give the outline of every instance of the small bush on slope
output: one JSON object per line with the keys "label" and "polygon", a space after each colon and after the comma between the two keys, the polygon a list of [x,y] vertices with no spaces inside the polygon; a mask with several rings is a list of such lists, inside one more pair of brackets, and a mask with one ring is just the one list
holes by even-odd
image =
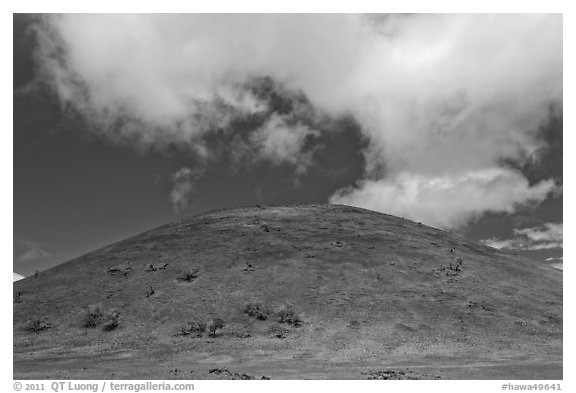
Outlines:
{"label": "small bush on slope", "polygon": [[262,321],[267,319],[270,312],[266,307],[259,303],[250,303],[245,306],[244,313],[245,313],[250,316]]}
{"label": "small bush on slope", "polygon": [[294,326],[299,326],[302,324],[302,320],[298,314],[295,311],[291,305],[284,305],[277,311],[276,315],[279,319],[279,323],[285,323],[290,324]]}
{"label": "small bush on slope", "polygon": [[201,335],[206,331],[207,327],[206,323],[202,321],[197,321],[191,320],[193,321],[188,322],[184,327],[180,328],[179,334],[184,335],[188,335],[194,332],[199,336],[203,336]]}
{"label": "small bush on slope", "polygon": [[49,329],[51,326],[49,323],[45,322],[41,319],[35,318],[37,319],[28,320],[26,324],[25,329],[31,332],[35,332],[36,333],[45,330]]}
{"label": "small bush on slope", "polygon": [[114,310],[106,311],[101,304],[95,304],[89,305],[84,317],[83,322],[83,326],[87,328],[91,328],[96,327],[102,325],[104,330],[109,331],[115,329],[119,324],[120,314]]}
{"label": "small bush on slope", "polygon": [[187,281],[187,282],[195,280],[198,277],[199,269],[198,267],[194,267],[184,272],[179,276],[178,275],[178,280],[183,281]]}
{"label": "small bush on slope", "polygon": [[219,329],[223,329],[225,326],[225,324],[223,320],[219,318],[214,318],[210,323],[208,326],[209,332],[209,334],[215,337],[216,335],[216,330]]}

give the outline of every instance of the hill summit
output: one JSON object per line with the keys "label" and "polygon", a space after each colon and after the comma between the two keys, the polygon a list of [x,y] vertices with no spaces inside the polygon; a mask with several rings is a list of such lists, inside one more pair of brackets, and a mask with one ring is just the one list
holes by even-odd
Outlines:
{"label": "hill summit", "polygon": [[273,378],[363,378],[384,379],[415,378],[562,379],[562,273],[549,266],[468,241],[461,236],[397,217],[339,204],[243,208],[210,212],[144,232],[14,283],[14,378],[146,379]]}

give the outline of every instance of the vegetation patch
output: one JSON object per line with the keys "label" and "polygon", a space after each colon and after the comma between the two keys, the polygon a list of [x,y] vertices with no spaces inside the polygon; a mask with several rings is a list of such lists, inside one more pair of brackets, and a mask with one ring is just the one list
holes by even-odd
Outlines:
{"label": "vegetation patch", "polygon": [[26,321],[25,330],[37,333],[51,328],[51,324],[41,319],[36,318],[34,319]]}
{"label": "vegetation patch", "polygon": [[362,324],[358,321],[356,320],[352,320],[348,323],[348,327],[351,329],[360,329],[361,325]]}
{"label": "vegetation patch", "polygon": [[461,257],[455,257],[450,263],[449,268],[448,266],[449,270],[450,270],[458,272],[462,270],[463,260],[463,258]]}
{"label": "vegetation patch", "polygon": [[193,281],[198,278],[200,269],[198,267],[194,267],[190,269],[185,271],[176,278],[181,281],[189,282]]}
{"label": "vegetation patch", "polygon": [[186,335],[196,334],[197,337],[200,337],[206,332],[207,326],[206,322],[200,321],[190,320],[185,326],[181,327],[178,334],[181,335],[188,336]]}
{"label": "vegetation patch", "polygon": [[109,331],[113,330],[119,326],[119,322],[120,316],[118,312],[114,310],[105,310],[101,304],[94,304],[88,306],[83,318],[83,327],[88,328],[94,328],[102,325],[102,330]]}
{"label": "vegetation patch", "polygon": [[270,314],[271,313],[269,309],[264,306],[260,303],[248,303],[244,309],[244,313],[259,320],[263,321],[267,319]]}
{"label": "vegetation patch", "polygon": [[119,322],[120,314],[113,310],[108,312],[107,312],[104,317],[103,326],[103,330],[108,331],[109,331],[113,330],[119,326]]}
{"label": "vegetation patch", "polygon": [[208,325],[209,335],[215,337],[218,329],[222,329],[225,327],[225,323],[222,319],[218,318],[214,318]]}
{"label": "vegetation patch", "polygon": [[300,316],[297,314],[292,305],[284,305],[277,311],[276,315],[279,319],[279,322],[289,324],[295,326],[300,326],[303,322]]}
{"label": "vegetation patch", "polygon": [[164,263],[159,265],[147,264],[146,270],[147,272],[151,272],[159,270],[166,270],[168,263]]}
{"label": "vegetation patch", "polygon": [[463,263],[464,261],[462,257],[457,256],[453,258],[448,266],[443,266],[437,270],[433,270],[433,271],[436,275],[438,272],[444,272],[446,275],[451,277],[456,276],[462,271],[463,267]]}
{"label": "vegetation patch", "polygon": [[155,292],[154,288],[150,285],[147,291],[146,292],[146,297],[149,297],[155,294]]}
{"label": "vegetation patch", "polygon": [[372,380],[411,380],[432,379],[436,380],[438,379],[442,379],[441,376],[437,376],[431,377],[427,375],[421,375],[410,370],[387,369],[385,370],[374,371],[366,372],[362,372],[363,375],[368,375],[367,379]]}
{"label": "vegetation patch", "polygon": [[468,305],[469,308],[473,309],[477,308],[481,309],[490,313],[494,313],[495,309],[493,307],[482,302],[470,302]]}
{"label": "vegetation patch", "polygon": [[108,272],[112,274],[117,273],[123,273],[124,275],[128,275],[128,272],[132,270],[131,261],[132,260],[127,260],[125,263],[112,266],[108,269]]}
{"label": "vegetation patch", "polygon": [[276,338],[280,339],[284,339],[287,338],[288,334],[291,333],[289,329],[282,325],[277,324],[273,324],[268,331],[270,333]]}
{"label": "vegetation patch", "polygon": [[243,271],[247,272],[251,272],[255,270],[254,266],[250,263],[248,263],[244,266]]}
{"label": "vegetation patch", "polygon": [[[256,377],[243,373],[232,372],[227,369],[221,369],[216,368],[208,370],[210,374],[219,375],[226,377],[233,380],[253,380],[257,379]],[[259,379],[264,380],[270,380],[270,378],[266,376],[263,376]]]}

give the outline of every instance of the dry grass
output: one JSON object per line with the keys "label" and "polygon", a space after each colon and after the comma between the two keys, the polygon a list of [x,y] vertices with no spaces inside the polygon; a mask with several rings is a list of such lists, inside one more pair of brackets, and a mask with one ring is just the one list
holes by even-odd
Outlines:
{"label": "dry grass", "polygon": [[[374,370],[384,369],[384,362],[433,366],[439,358],[463,368],[459,375],[482,378],[493,374],[465,375],[473,364],[489,364],[497,359],[539,359],[539,370],[550,370],[562,361],[562,271],[465,240],[459,236],[395,217],[350,207],[312,206],[249,208],[212,212],[151,230],[42,272],[40,279],[28,278],[14,283],[14,294],[24,293],[14,305],[14,376],[32,375],[53,378],[66,372],[66,378],[111,377],[107,370],[117,367],[115,377],[145,374],[145,378],[177,378],[159,365],[179,362],[207,372],[198,378],[210,378],[207,369],[223,362],[253,365],[250,375],[332,377],[336,371],[314,368],[314,364],[340,363],[339,375],[362,378],[360,365],[372,362]],[[184,321],[209,321],[218,318],[225,319],[225,327],[199,334],[191,322],[187,338],[176,334]],[[22,328],[32,315],[41,315],[53,326],[33,336]],[[103,348],[87,365],[56,353],[90,353],[93,347]],[[528,366],[507,367],[505,377],[526,377],[522,370],[536,370]],[[109,267],[130,261],[129,275],[109,273]],[[152,297],[143,296],[151,286],[155,292]],[[176,279],[181,272],[187,273],[179,284]],[[243,270],[249,262],[254,268],[248,272]]]}

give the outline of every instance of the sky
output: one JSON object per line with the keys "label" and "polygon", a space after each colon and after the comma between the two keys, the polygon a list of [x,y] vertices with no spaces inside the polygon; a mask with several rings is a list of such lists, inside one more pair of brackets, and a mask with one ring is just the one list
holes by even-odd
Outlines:
{"label": "sky", "polygon": [[553,264],[562,263],[563,213],[563,131],[562,16],[557,14],[485,15],[450,14],[398,15],[319,14],[137,15],[38,15],[14,14],[13,41],[14,271],[26,276],[159,225],[210,210],[262,204],[343,203],[395,215],[463,234],[473,240]]}

